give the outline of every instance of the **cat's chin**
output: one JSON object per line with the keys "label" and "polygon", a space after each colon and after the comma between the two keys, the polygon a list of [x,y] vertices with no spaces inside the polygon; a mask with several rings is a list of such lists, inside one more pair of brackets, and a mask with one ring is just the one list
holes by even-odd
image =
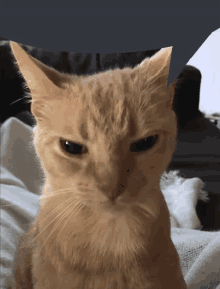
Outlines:
{"label": "cat's chin", "polygon": [[106,212],[109,212],[113,214],[119,214],[126,210],[127,209],[127,205],[126,204],[122,202],[122,198],[117,198],[116,200],[112,201],[109,200],[104,202],[100,203],[100,207]]}

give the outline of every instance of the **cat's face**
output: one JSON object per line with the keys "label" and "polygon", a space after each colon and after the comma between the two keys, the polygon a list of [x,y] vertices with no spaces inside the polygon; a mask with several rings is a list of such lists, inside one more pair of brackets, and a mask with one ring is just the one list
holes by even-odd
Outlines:
{"label": "cat's face", "polygon": [[[136,206],[143,209],[146,203],[152,217],[158,214],[159,208],[154,198],[158,197],[157,193],[161,174],[167,167],[170,161],[176,145],[176,118],[172,108],[175,83],[167,87],[171,52],[171,48],[164,49],[150,59],[146,59],[142,64],[133,69],[117,69],[91,76],[85,77],[66,76],[47,67],[35,59],[29,56],[16,43],[12,43],[12,49],[17,61],[20,70],[24,76],[31,91],[32,103],[32,111],[37,121],[34,137],[35,146],[45,172],[47,185],[44,194],[57,194],[56,198],[42,198],[42,204],[48,204],[52,207],[65,202],[67,211],[71,209],[73,214],[86,207],[88,216],[102,213],[111,216],[125,212],[131,213],[131,206]],[[73,200],[72,207],[68,207],[70,198],[70,193]],[[83,228],[79,226],[79,232]]]}
{"label": "cat's face", "polygon": [[[136,197],[139,191],[147,185],[149,190],[153,184],[157,183],[161,174],[167,166],[175,145],[175,116],[171,110],[166,110],[164,102],[158,107],[153,107],[154,103],[145,104],[143,100],[138,99],[138,90],[132,82],[136,81],[130,78],[130,71],[116,71],[100,76],[95,79],[91,77],[77,80],[77,84],[67,83],[62,95],[62,99],[46,103],[46,118],[38,122],[35,137],[35,143],[39,155],[49,178],[53,190],[63,189],[65,179],[65,187],[77,186],[77,190],[81,191],[89,188],[93,193],[88,194],[89,201],[111,198],[129,189],[129,196]],[[157,91],[153,94],[157,97]]]}

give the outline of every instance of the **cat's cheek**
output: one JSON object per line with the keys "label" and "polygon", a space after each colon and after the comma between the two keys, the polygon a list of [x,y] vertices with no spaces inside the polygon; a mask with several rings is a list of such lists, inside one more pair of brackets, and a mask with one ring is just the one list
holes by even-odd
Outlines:
{"label": "cat's cheek", "polygon": [[48,174],[49,174],[51,178],[56,179],[66,179],[74,177],[76,173],[80,170],[81,167],[76,160],[75,162],[70,160],[69,159],[62,156],[58,153],[57,153],[56,149],[47,148],[42,151],[41,152],[41,158],[43,161],[44,166]]}
{"label": "cat's cheek", "polygon": [[[146,156],[139,156],[137,159],[137,170],[135,173],[135,175],[139,176],[139,179],[138,181],[136,177],[134,177],[138,185],[142,185],[151,183],[154,180],[152,179],[154,176],[158,178],[158,173],[162,173],[163,169],[158,163],[158,156],[156,152],[155,154],[150,157],[147,158],[147,160],[146,160]],[[141,176],[143,177],[140,178],[140,175]]]}

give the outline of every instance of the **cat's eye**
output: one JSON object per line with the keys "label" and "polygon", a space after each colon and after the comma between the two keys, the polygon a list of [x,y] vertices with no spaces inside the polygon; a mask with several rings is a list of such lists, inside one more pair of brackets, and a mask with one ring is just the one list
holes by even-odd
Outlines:
{"label": "cat's eye", "polygon": [[144,152],[150,149],[157,143],[159,136],[157,135],[153,135],[151,136],[150,136],[144,139],[142,139],[134,143],[130,146],[130,151],[133,152]]}
{"label": "cat's eye", "polygon": [[79,144],[66,140],[61,139],[60,142],[62,149],[67,153],[73,155],[79,155],[83,154],[87,152],[87,149],[83,146]]}

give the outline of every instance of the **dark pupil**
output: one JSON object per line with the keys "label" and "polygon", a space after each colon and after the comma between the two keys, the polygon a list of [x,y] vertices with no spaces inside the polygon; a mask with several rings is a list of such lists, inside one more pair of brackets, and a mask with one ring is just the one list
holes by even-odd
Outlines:
{"label": "dark pupil", "polygon": [[82,154],[83,150],[83,146],[82,146],[78,144],[73,143],[68,141],[64,141],[63,146],[66,152],[72,154]]}
{"label": "dark pupil", "polygon": [[[158,135],[154,135],[136,142],[131,145],[130,150],[132,152],[143,152],[152,148],[156,143],[158,139]],[[61,141],[63,142],[63,146],[66,152],[72,154],[82,154],[84,149],[83,150],[83,146],[72,142],[66,141]]]}
{"label": "dark pupil", "polygon": [[147,138],[141,140],[132,144],[130,148],[130,151],[133,152],[141,152],[151,149],[156,143],[158,139],[158,135],[153,135],[155,136],[151,136]]}

